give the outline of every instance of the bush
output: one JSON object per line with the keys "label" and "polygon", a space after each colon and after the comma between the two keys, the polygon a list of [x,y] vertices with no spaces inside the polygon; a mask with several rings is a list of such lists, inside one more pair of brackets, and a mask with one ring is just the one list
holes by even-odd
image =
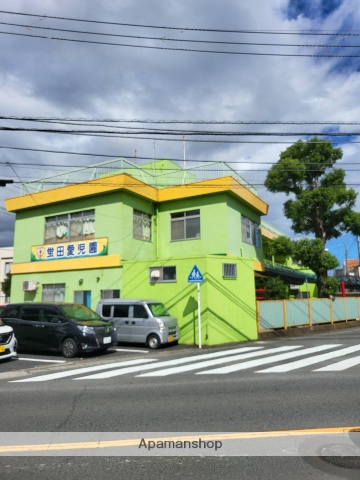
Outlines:
{"label": "bush", "polygon": [[281,300],[289,298],[289,286],[280,279],[280,277],[271,277],[266,280],[264,284],[265,292],[265,300]]}

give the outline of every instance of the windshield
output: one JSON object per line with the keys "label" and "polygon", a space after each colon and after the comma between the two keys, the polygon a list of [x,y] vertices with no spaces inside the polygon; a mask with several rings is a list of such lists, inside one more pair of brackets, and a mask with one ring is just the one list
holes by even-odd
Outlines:
{"label": "windshield", "polygon": [[71,318],[78,320],[82,320],[87,321],[92,320],[97,321],[102,320],[100,316],[92,310],[85,306],[80,304],[70,304],[68,305],[64,305],[61,307],[64,312]]}
{"label": "windshield", "polygon": [[153,316],[155,317],[170,316],[170,314],[164,305],[165,304],[159,303],[149,303],[148,306],[149,307],[151,311]]}

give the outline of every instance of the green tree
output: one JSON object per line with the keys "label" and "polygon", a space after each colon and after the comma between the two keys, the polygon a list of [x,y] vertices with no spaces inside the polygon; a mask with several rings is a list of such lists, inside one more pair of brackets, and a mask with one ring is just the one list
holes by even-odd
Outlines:
{"label": "green tree", "polygon": [[1,282],[1,290],[5,293],[6,297],[10,297],[11,291],[11,275],[12,274],[8,273],[5,278],[3,282]]}
{"label": "green tree", "polygon": [[264,282],[265,292],[265,300],[281,300],[289,298],[289,286],[278,277],[270,277]]}
{"label": "green tree", "polygon": [[[286,217],[292,221],[292,228],[295,233],[312,235],[321,242],[321,251],[325,254],[325,245],[328,240],[340,237],[343,231],[360,234],[360,214],[354,211],[357,194],[354,189],[346,187],[345,180],[345,170],[334,167],[336,161],[342,158],[342,149],[334,148],[330,142],[314,137],[306,143],[300,140],[280,154],[280,160],[272,166],[267,175],[265,185],[270,192],[277,193],[281,192],[293,197],[284,203],[284,212]],[[317,258],[325,263],[318,265],[316,269],[307,263],[309,256],[300,257],[299,252],[306,253],[300,245],[297,257],[303,265],[312,269],[318,275],[318,295],[322,297],[327,280],[327,274],[326,265],[333,265],[337,261],[334,256],[330,262],[329,254]],[[315,249],[319,255],[318,245]]]}
{"label": "green tree", "polygon": [[289,239],[291,238],[284,236],[280,236],[272,240],[269,246],[269,251],[270,255],[275,256],[277,256],[286,259],[289,257],[293,256],[294,248],[294,242]]}
{"label": "green tree", "polygon": [[320,297],[334,294],[337,290],[337,283],[336,278],[336,289],[333,279],[327,277],[327,271],[336,268],[339,264],[337,258],[328,251],[324,250],[321,239],[303,239],[294,241],[294,252],[293,254],[295,259],[300,261],[303,266],[312,270],[317,275],[317,280],[318,296]]}

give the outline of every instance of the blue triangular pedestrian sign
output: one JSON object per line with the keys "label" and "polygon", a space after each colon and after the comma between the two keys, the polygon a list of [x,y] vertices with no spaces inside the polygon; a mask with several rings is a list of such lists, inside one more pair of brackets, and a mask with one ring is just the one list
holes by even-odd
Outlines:
{"label": "blue triangular pedestrian sign", "polygon": [[204,280],[203,276],[200,271],[196,265],[194,265],[194,266],[190,273],[188,277],[188,282],[196,283],[203,282]]}

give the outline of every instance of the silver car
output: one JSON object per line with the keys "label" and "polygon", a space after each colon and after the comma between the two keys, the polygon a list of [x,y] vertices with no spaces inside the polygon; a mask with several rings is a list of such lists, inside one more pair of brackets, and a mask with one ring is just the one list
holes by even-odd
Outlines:
{"label": "silver car", "polygon": [[113,323],[116,329],[117,339],[118,342],[124,342],[145,344],[152,349],[156,349],[165,344],[172,343],[177,343],[180,337],[180,330],[178,324],[177,319],[170,314],[164,304],[155,300],[133,299],[110,299],[106,300],[101,300],[98,304],[96,311],[102,318]]}

